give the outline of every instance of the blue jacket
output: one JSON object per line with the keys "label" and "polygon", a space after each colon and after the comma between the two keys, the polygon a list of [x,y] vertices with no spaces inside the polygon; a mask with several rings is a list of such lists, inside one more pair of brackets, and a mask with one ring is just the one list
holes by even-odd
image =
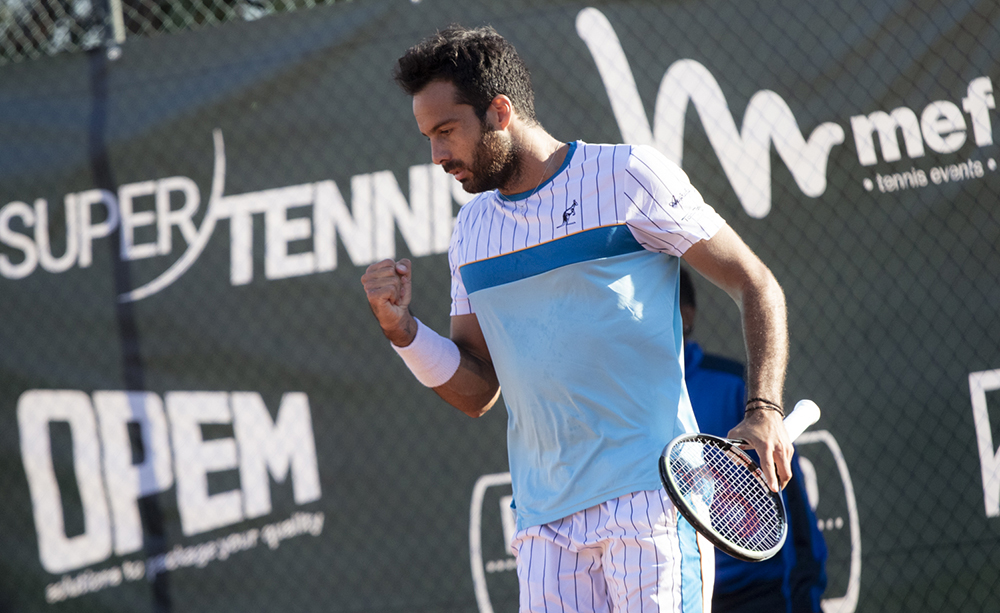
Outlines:
{"label": "blue jacket", "polygon": [[[779,554],[769,560],[754,563],[744,562],[717,551],[715,593],[717,597],[733,596],[744,590],[749,594],[753,587],[758,594],[762,584],[779,585],[786,612],[821,612],[820,600],[826,585],[825,565],[827,550],[814,513],[807,499],[803,484],[803,477],[796,453],[792,460],[793,477],[783,492],[789,521],[789,537]],[[735,361],[704,353],[698,343],[688,342],[685,346],[685,381],[700,431],[722,437],[743,419],[746,391],[743,365]],[[753,598],[743,598],[741,609],[749,611],[757,610],[775,613],[772,605],[751,606]]]}

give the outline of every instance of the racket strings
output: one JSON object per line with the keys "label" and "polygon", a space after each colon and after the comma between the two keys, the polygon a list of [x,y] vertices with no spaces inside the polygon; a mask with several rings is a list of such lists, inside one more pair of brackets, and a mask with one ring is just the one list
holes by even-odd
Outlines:
{"label": "racket strings", "polygon": [[785,519],[780,506],[769,489],[738,454],[712,440],[700,439],[675,446],[668,460],[682,496],[702,519],[704,523],[712,527],[722,538],[750,551],[769,551],[781,542]]}

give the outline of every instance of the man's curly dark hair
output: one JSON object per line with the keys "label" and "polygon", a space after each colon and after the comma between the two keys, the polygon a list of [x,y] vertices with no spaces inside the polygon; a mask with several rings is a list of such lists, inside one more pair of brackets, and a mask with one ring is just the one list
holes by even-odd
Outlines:
{"label": "man's curly dark hair", "polygon": [[502,94],[510,99],[518,116],[529,125],[537,124],[534,108],[534,98],[529,71],[511,43],[489,26],[472,29],[451,25],[413,46],[398,60],[393,73],[394,78],[406,93],[413,97],[430,83],[439,80],[453,83],[457,90],[457,103],[471,105],[480,119],[484,119],[487,108],[496,96]]}

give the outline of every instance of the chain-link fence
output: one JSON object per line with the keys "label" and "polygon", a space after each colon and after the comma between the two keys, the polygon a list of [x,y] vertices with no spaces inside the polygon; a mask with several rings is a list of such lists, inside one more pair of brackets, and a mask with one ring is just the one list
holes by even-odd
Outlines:
{"label": "chain-link fence", "polygon": [[173,32],[235,20],[252,21],[271,14],[333,3],[338,0],[36,0],[5,0],[0,7],[0,64],[67,52],[82,51],[105,47],[117,53],[116,47],[131,37]]}
{"label": "chain-link fence", "polygon": [[[448,244],[454,216],[469,196],[431,161],[408,99],[392,82],[391,66],[407,47],[444,24],[491,24],[514,43],[532,71],[538,119],[557,139],[651,145],[683,168],[699,191],[774,272],[787,294],[791,344],[786,403],[808,396],[824,407],[824,417],[798,444],[807,491],[827,548],[824,612],[992,612],[1000,598],[1000,466],[998,462],[1000,226],[996,85],[1000,76],[1000,6],[994,1],[960,0],[490,2],[477,0],[232,1],[144,0],[3,0],[0,23],[0,492],[0,611],[515,611],[519,592],[507,541],[512,519],[503,402],[478,420],[465,419],[416,382],[386,343],[372,317],[358,279],[368,265],[383,258],[414,258],[414,313],[442,334],[449,328]],[[699,304],[695,336],[706,351],[739,359],[744,353],[739,311],[727,295],[696,275]]]}

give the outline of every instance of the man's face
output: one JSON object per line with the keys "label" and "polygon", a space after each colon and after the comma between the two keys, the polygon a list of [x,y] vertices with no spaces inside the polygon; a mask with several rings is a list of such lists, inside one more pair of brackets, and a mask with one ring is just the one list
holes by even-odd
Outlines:
{"label": "man's face", "polygon": [[459,181],[467,192],[475,193],[502,188],[516,177],[519,167],[519,151],[506,130],[494,130],[490,122],[490,112],[482,122],[470,105],[456,103],[456,88],[451,82],[435,81],[413,96],[413,110],[419,129],[431,142],[433,163],[439,164]]}

